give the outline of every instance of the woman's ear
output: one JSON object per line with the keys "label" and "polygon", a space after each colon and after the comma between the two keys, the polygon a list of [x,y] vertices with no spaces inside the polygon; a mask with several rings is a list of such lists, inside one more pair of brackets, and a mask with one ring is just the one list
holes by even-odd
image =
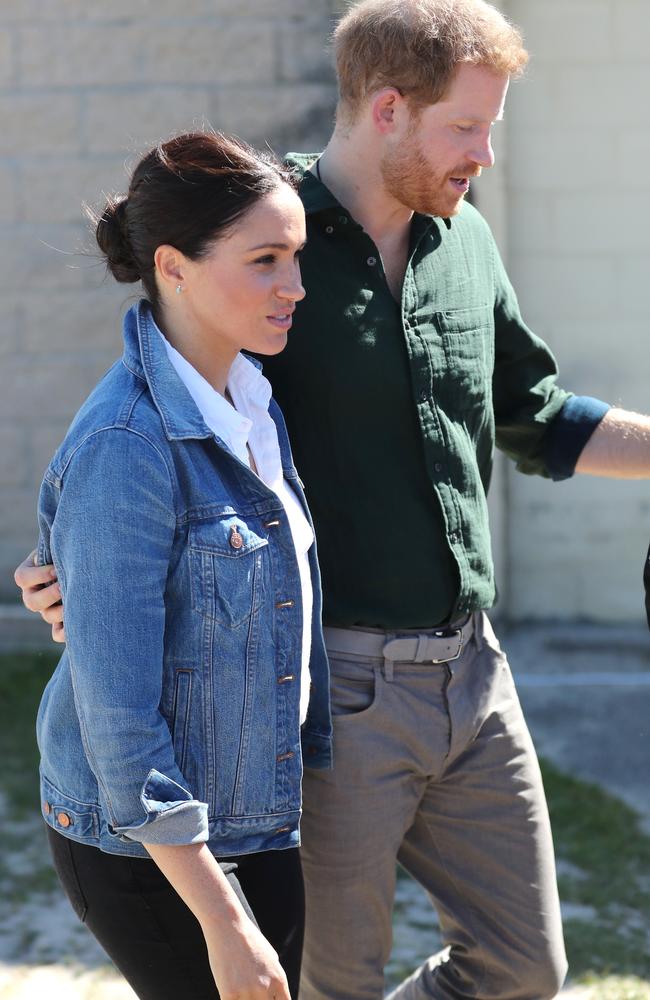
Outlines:
{"label": "woman's ear", "polygon": [[171,245],[162,244],[154,252],[154,261],[157,279],[171,290],[183,287],[185,276],[185,258],[183,254]]}

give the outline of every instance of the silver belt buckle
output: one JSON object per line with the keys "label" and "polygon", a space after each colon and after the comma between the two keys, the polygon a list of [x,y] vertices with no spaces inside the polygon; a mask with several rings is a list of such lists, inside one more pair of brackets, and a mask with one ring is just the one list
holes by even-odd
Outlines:
{"label": "silver belt buckle", "polygon": [[[458,647],[456,651],[453,655],[438,659],[433,658],[431,662],[437,664],[454,661],[460,657],[463,647],[463,629],[456,629],[449,638],[451,638],[454,634],[459,638]],[[437,638],[448,638],[447,636],[440,636]]]}

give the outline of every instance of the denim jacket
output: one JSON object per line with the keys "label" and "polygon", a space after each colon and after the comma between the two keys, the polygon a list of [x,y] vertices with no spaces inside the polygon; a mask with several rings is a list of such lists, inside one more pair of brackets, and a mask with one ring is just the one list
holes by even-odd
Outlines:
{"label": "denim jacket", "polygon": [[[310,552],[314,597],[310,670],[312,683],[307,720],[299,730],[299,701],[302,619],[299,572],[290,530],[281,500],[210,431],[172,366],[152,322],[149,304],[143,300],[124,317],[124,353],[84,403],[46,472],[39,499],[39,561],[55,563],[65,606],[66,649],[43,695],[36,724],[41,758],[41,801],[45,821],[64,835],[116,854],[147,856],[142,843],[186,844],[207,841],[214,854],[223,857],[299,844],[302,760],[316,767],[330,767],[331,750],[328,669],[320,622],[322,600],[314,545]],[[284,474],[307,510],[279,408],[272,400],[270,410],[278,431]]]}

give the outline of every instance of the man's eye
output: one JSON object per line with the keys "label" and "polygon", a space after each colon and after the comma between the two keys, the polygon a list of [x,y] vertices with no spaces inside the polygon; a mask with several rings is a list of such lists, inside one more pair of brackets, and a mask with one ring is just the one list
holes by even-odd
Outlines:
{"label": "man's eye", "polygon": [[462,133],[469,133],[473,131],[474,125],[454,125],[456,131]]}

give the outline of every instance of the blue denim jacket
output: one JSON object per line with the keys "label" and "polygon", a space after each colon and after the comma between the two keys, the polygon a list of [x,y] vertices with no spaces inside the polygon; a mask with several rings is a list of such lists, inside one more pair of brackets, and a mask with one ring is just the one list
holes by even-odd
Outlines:
{"label": "blue denim jacket", "polygon": [[[311,663],[312,688],[307,718],[300,731],[299,714],[302,615],[299,571],[288,522],[281,501],[211,433],[169,361],[145,300],[130,309],[124,320],[124,353],[84,403],[45,474],[39,501],[39,561],[55,563],[64,599],[67,647],[42,697],[37,725],[41,762],[41,800],[45,821],[65,835],[115,854],[146,856],[142,843],[186,844],[206,841],[218,857],[288,847],[299,843],[302,759],[316,767],[330,767],[331,747],[328,670],[320,623],[321,595],[315,548],[310,553],[314,595]],[[278,430],[284,474],[307,510],[279,409],[272,400],[270,411]]]}

